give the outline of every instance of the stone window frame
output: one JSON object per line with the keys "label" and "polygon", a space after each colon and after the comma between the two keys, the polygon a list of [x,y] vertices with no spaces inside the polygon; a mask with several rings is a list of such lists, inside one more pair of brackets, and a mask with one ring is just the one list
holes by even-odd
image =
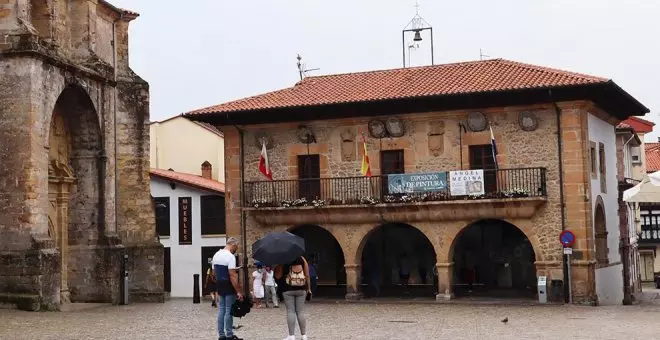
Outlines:
{"label": "stone window frame", "polygon": [[589,144],[589,165],[591,177],[593,179],[597,179],[598,177],[598,169],[597,162],[598,158],[596,152],[597,148],[596,146],[596,142],[590,141]]}
{"label": "stone window frame", "polygon": [[599,166],[598,168],[600,181],[601,193],[607,193],[607,179],[606,181],[607,175],[606,163],[605,146],[603,142],[599,142],[598,147],[598,160]]}

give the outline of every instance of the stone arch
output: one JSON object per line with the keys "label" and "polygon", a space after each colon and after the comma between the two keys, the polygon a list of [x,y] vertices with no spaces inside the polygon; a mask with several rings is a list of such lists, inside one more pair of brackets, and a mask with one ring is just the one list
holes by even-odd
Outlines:
{"label": "stone arch", "polygon": [[317,295],[343,295],[343,290],[337,288],[346,284],[345,257],[344,249],[339,241],[331,231],[321,226],[313,224],[301,224],[288,229],[288,231],[305,239],[306,247],[306,258],[313,263],[317,273],[319,290]]}
{"label": "stone arch", "polygon": [[70,296],[72,301],[100,301],[97,284],[93,278],[99,276],[94,274],[102,261],[90,247],[98,245],[103,235],[104,214],[103,209],[105,163],[103,159],[103,138],[96,109],[86,91],[79,86],[71,85],[64,88],[57,99],[51,114],[47,140],[48,150],[48,189],[50,205],[49,218],[55,231],[57,245],[61,254],[61,277],[62,301],[66,302]]}
{"label": "stone arch", "polygon": [[[404,293],[412,293],[416,295],[427,295],[431,296],[435,294],[433,274],[437,256],[435,246],[425,229],[416,227],[409,224],[397,222],[390,222],[376,226],[367,232],[361,240],[356,253],[357,264],[361,269],[358,282],[369,288],[368,293],[375,295],[400,295]],[[407,284],[414,284],[415,290],[408,290]],[[404,278],[407,273],[408,279]]]}
{"label": "stone arch", "polygon": [[456,295],[472,294],[474,289],[486,294],[494,290],[504,290],[504,292],[498,291],[498,297],[508,293],[521,294],[533,296],[536,279],[536,263],[540,249],[523,229],[508,221],[499,219],[481,219],[473,222],[465,226],[455,235],[449,248],[449,258],[452,264],[451,284]]}
{"label": "stone arch", "polygon": [[608,236],[604,202],[600,194],[596,199],[594,211],[593,225],[595,248],[595,256],[599,265],[605,265],[609,262],[608,257],[609,250],[607,244]]}
{"label": "stone arch", "polygon": [[[475,220],[463,225],[460,225],[456,228],[447,229],[444,239],[449,241],[449,246],[445,248],[445,251],[438,253],[438,263],[451,263],[456,242],[464,230],[470,226],[482,220]],[[535,255],[537,261],[544,261],[545,255],[542,250],[541,244],[529,221],[525,221],[522,223],[517,223],[517,221],[506,219],[496,219],[499,221],[505,222],[513,226],[522,232],[530,242],[534,251]]]}

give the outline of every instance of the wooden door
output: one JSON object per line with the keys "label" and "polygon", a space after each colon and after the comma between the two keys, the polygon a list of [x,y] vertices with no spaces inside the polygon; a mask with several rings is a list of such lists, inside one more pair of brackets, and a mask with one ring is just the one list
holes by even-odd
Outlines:
{"label": "wooden door", "polygon": [[387,175],[392,174],[401,174],[405,173],[404,156],[404,150],[388,150],[386,151],[381,151],[380,155],[381,167],[381,183],[382,193],[389,193],[389,188],[387,179]]}
{"label": "wooden door", "polygon": [[300,181],[299,184],[299,198],[305,198],[310,201],[320,198],[321,191],[320,188],[320,159],[318,154],[314,155],[298,155],[298,177]]}
{"label": "wooden door", "polygon": [[640,262],[641,280],[643,281],[652,282],[654,278],[654,257],[653,253],[640,253]]}
{"label": "wooden door", "polygon": [[477,170],[481,169],[484,170],[484,189],[486,193],[492,193],[497,191],[497,175],[495,163],[493,156],[491,143],[482,145],[469,145],[470,170]]}

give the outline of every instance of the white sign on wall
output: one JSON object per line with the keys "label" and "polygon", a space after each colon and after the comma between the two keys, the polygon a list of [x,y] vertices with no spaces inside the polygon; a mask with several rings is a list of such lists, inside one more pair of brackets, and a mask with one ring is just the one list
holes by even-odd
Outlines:
{"label": "white sign on wall", "polygon": [[483,170],[464,170],[460,171],[449,171],[450,179],[450,194],[453,196],[478,195],[482,195],[485,193],[484,188],[484,181]]}

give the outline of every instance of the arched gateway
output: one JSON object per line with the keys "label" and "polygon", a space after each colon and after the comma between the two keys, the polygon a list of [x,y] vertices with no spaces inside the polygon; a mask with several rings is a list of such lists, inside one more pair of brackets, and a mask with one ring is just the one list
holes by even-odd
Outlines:
{"label": "arched gateway", "polygon": [[318,287],[315,293],[318,296],[344,296],[345,292],[346,277],[344,253],[337,239],[327,230],[319,226],[307,224],[308,225],[300,225],[290,229],[290,232],[299,236],[305,239],[306,251],[305,257],[314,265],[318,278],[317,283]]}
{"label": "arched gateway", "polygon": [[512,224],[501,220],[481,220],[473,223],[464,228],[455,238],[452,246],[453,266],[452,281],[453,290],[456,297],[469,296],[504,297],[534,297],[536,280],[535,259],[535,252],[529,239],[522,231]]}
{"label": "arched gateway", "polygon": [[402,223],[386,223],[374,229],[363,239],[361,247],[362,256],[361,267],[361,286],[366,297],[387,296],[435,296],[434,269],[436,261],[436,255],[433,245],[422,231],[410,225]]}
{"label": "arched gateway", "polygon": [[99,210],[102,204],[100,198],[105,194],[100,183],[102,176],[102,137],[97,113],[88,95],[82,88],[75,86],[68,86],[60,95],[51,116],[48,140],[48,195],[49,199],[48,222],[48,232],[60,252],[61,302],[81,300],[105,300],[100,296],[93,296],[100,290],[97,283],[88,276],[96,270],[97,264],[102,262],[95,256],[91,256],[86,247],[97,244],[101,232],[100,227],[103,223]]}

